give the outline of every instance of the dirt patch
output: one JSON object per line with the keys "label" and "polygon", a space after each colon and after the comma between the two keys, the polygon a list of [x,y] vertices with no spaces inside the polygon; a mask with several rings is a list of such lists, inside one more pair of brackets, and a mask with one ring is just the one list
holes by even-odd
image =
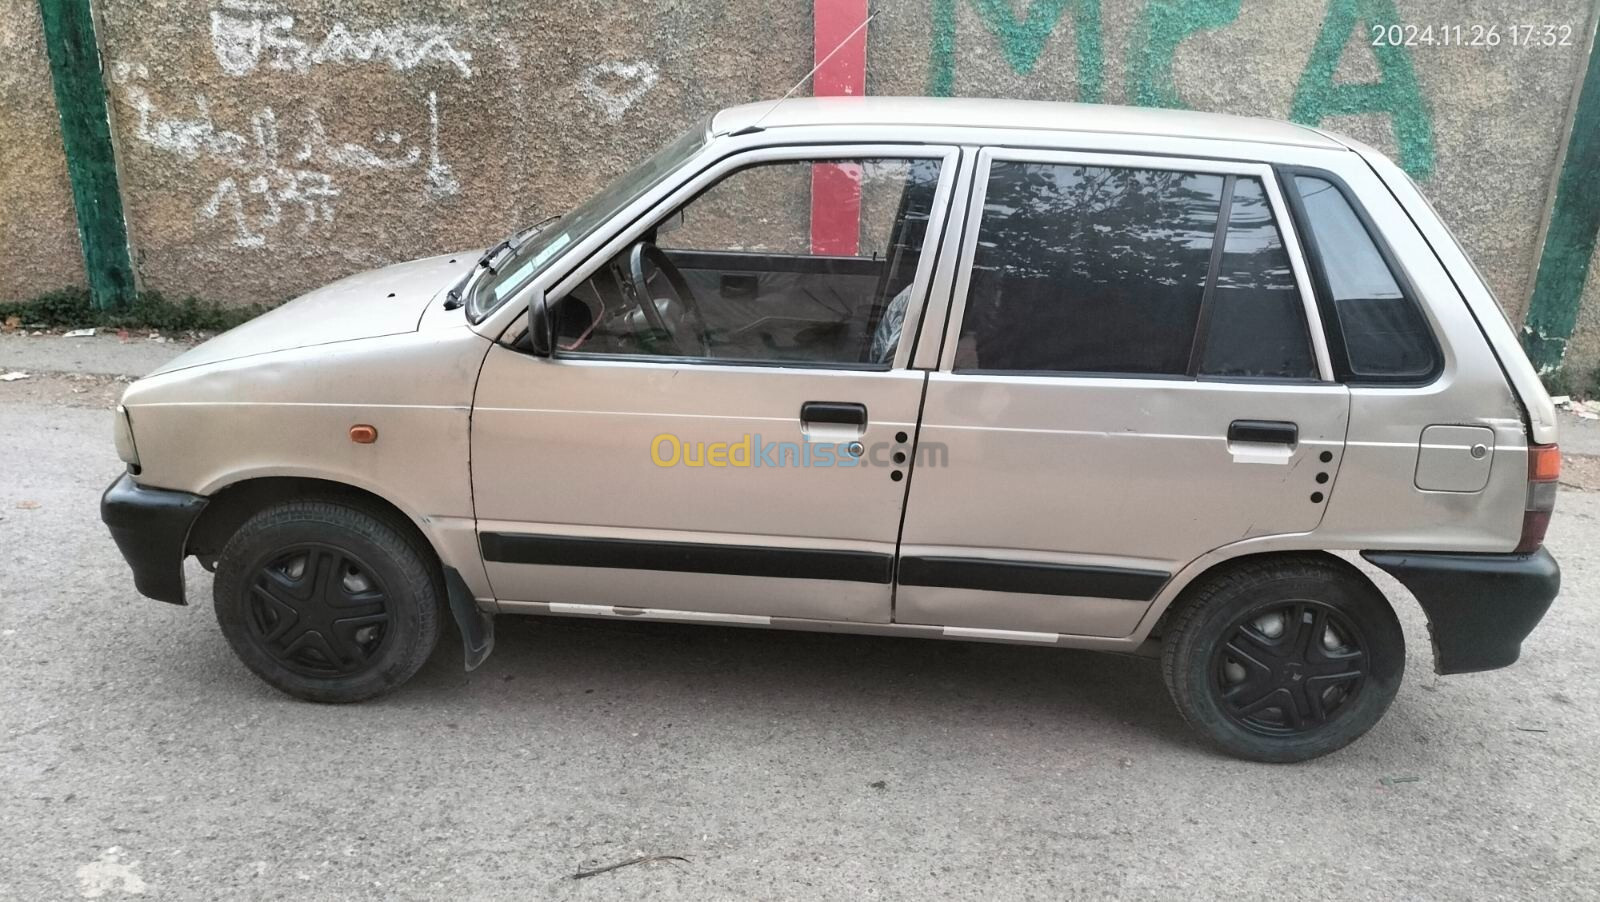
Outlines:
{"label": "dirt patch", "polygon": [[1563,456],[1561,482],[1562,487],[1589,491],[1600,491],[1600,456],[1567,454]]}
{"label": "dirt patch", "polygon": [[65,407],[109,409],[114,406],[133,377],[75,373],[61,374],[30,374],[27,378],[8,382],[0,382],[0,405],[20,403],[48,404]]}

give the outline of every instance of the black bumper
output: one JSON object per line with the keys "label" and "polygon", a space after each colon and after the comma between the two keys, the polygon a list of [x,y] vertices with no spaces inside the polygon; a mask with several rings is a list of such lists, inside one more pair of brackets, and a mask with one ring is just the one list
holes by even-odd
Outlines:
{"label": "black bumper", "polygon": [[1414,594],[1427,615],[1435,654],[1435,670],[1441,674],[1465,673],[1506,667],[1518,660],[1522,641],[1538,624],[1560,589],[1560,568],[1548,551],[1542,548],[1530,554],[1467,554],[1424,552],[1362,552],[1364,558],[1394,576]]}
{"label": "black bumper", "polygon": [[125,473],[110,485],[101,498],[101,515],[124,558],[133,570],[135,587],[146,597],[174,604],[185,605],[183,569],[186,542],[190,529],[208,502],[205,497],[184,492],[142,487]]}

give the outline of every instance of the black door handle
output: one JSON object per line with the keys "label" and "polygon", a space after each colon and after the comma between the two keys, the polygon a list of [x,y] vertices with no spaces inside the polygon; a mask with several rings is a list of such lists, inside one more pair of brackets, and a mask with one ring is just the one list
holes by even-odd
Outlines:
{"label": "black door handle", "polygon": [[1256,420],[1235,420],[1228,426],[1227,439],[1231,442],[1249,442],[1293,445],[1297,443],[1298,434],[1297,425],[1292,422]]}
{"label": "black door handle", "polygon": [[800,412],[801,423],[822,423],[867,426],[867,409],[864,404],[856,403],[824,401],[809,401],[803,403]]}

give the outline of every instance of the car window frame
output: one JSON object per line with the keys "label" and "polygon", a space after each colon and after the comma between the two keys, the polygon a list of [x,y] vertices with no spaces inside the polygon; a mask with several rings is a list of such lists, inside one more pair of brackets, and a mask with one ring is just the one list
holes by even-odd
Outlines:
{"label": "car window frame", "polygon": [[553,350],[547,361],[566,365],[621,364],[670,368],[687,366],[747,368],[751,367],[882,372],[907,369],[928,297],[938,253],[953,215],[951,199],[962,152],[958,145],[917,142],[813,142],[774,144],[729,150],[694,167],[694,172],[638,211],[626,210],[617,216],[598,244],[592,240],[560,258],[544,271],[551,275],[534,280],[550,286],[541,290],[537,284],[527,287],[530,304],[561,298],[577,288],[658,222],[732,174],[755,165],[779,162],[821,162],[856,159],[927,159],[940,161],[940,172],[929,223],[895,355],[888,364],[789,360],[745,360],[663,355],[621,354]]}
{"label": "car window frame", "polygon": [[[1348,183],[1335,172],[1306,165],[1278,164],[1273,167],[1276,179],[1294,217],[1300,249],[1309,265],[1320,318],[1329,343],[1328,347],[1336,381],[1349,386],[1368,388],[1419,388],[1431,385],[1443,375],[1446,362],[1437,327],[1432,321],[1417,289],[1371,214]],[[1320,179],[1329,183],[1339,192],[1362,226],[1403,297],[1427,331],[1432,365],[1423,375],[1369,376],[1356,374],[1351,367],[1335,300],[1320,251],[1314,239],[1309,216],[1294,180],[1298,176]]]}
{"label": "car window frame", "polygon": [[[938,363],[940,373],[959,378],[1032,377],[1075,380],[1109,379],[1191,383],[1292,384],[1322,384],[1336,382],[1319,308],[1312,287],[1311,275],[1299,238],[1298,225],[1290,215],[1288,204],[1272,164],[1245,160],[1168,156],[1142,153],[1060,150],[994,145],[981,148],[972,168],[970,197],[962,216],[962,236]],[[1312,377],[1193,375],[1050,370],[955,369],[954,361],[965,315],[992,165],[996,162],[1092,166],[1185,172],[1198,174],[1254,178],[1262,184],[1280,238],[1291,265],[1316,372]],[[1200,330],[1211,306],[1209,293],[1195,328]],[[1221,245],[1213,247],[1213,262],[1225,249],[1225,236]]]}

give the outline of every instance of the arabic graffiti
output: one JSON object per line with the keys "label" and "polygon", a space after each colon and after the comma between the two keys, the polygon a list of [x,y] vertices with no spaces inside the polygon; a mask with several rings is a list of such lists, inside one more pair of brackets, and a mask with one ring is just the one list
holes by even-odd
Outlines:
{"label": "arabic graffiti", "polygon": [[[1310,55],[1290,103],[1290,120],[1315,127],[1329,117],[1344,115],[1388,115],[1402,168],[1416,178],[1426,178],[1433,173],[1435,148],[1431,115],[1405,46],[1390,44],[1372,47],[1380,77],[1372,82],[1348,83],[1336,81],[1335,74],[1358,25],[1381,26],[1400,24],[1393,0],[1331,0],[1311,44]],[[1010,68],[1020,76],[1033,73],[1049,40],[1070,9],[1078,97],[1080,102],[1099,102],[1105,97],[1105,67],[1100,0],[1034,0],[1019,17],[1008,0],[965,0],[999,47]],[[1232,25],[1241,14],[1241,0],[1150,0],[1135,28],[1128,50],[1127,95],[1130,102],[1142,106],[1186,108],[1178,86],[1174,83],[1173,64],[1178,47],[1191,35]],[[933,37],[930,55],[929,93],[938,97],[956,94],[957,22],[962,0],[933,0]]]}
{"label": "arabic graffiti", "polygon": [[333,222],[340,190],[334,172],[421,170],[421,188],[427,198],[437,200],[459,193],[459,184],[439,150],[439,103],[436,91],[427,92],[428,135],[425,142],[410,142],[398,130],[377,131],[369,144],[331,139],[321,113],[310,107],[289,121],[293,135],[285,136],[285,124],[272,106],[261,106],[248,116],[247,124],[235,129],[217,125],[206,94],[193,95],[193,116],[171,115],[160,110],[142,83],[148,74],[143,64],[115,64],[111,79],[121,88],[125,103],[137,113],[132,137],[145,144],[188,161],[210,161],[224,165],[229,173],[218,179],[198,213],[202,219],[229,221],[234,229],[232,243],[241,248],[265,248],[270,233],[285,225],[302,235]]}

